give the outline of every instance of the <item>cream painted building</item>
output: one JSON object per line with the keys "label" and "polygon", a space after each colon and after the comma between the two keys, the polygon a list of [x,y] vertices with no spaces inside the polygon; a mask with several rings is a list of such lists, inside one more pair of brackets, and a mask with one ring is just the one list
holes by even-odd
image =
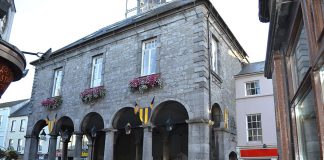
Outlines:
{"label": "cream painted building", "polygon": [[277,142],[276,129],[275,116],[273,92],[272,80],[267,79],[263,76],[264,62],[257,62],[255,63],[247,64],[242,69],[240,73],[235,76],[236,100],[237,143],[237,150],[239,158],[244,159],[277,159]]}

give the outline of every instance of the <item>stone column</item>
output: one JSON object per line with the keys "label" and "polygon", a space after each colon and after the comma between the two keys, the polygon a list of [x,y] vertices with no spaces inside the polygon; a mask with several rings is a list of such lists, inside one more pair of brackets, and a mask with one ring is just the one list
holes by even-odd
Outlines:
{"label": "stone column", "polygon": [[26,139],[25,142],[25,148],[24,153],[23,160],[27,160],[36,159],[38,158],[37,154],[38,150],[38,137],[30,135],[26,135],[25,138]]}
{"label": "stone column", "polygon": [[81,160],[82,148],[82,140],[83,136],[81,132],[76,132],[74,133],[76,136],[75,144],[74,155],[74,159],[77,160]]}
{"label": "stone column", "polygon": [[210,147],[209,140],[210,140],[209,136],[210,136],[209,132],[210,132],[209,128],[208,119],[192,119],[194,120],[189,120],[187,121],[188,125],[188,159],[210,159]]}
{"label": "stone column", "polygon": [[51,160],[55,160],[56,156],[56,152],[57,140],[57,135],[50,135],[49,143],[48,154],[48,159]]}
{"label": "stone column", "polygon": [[112,129],[106,129],[105,145],[104,158],[106,160],[113,160],[114,156],[113,154],[114,152],[114,135],[117,130],[110,128]]}
{"label": "stone column", "polygon": [[143,143],[143,155],[142,153],[143,160],[153,160],[152,151],[152,128],[149,126],[148,126],[144,128]]}
{"label": "stone column", "polygon": [[65,140],[64,142],[63,140],[62,152],[62,156],[61,160],[67,160],[68,158],[68,146],[69,140]]}

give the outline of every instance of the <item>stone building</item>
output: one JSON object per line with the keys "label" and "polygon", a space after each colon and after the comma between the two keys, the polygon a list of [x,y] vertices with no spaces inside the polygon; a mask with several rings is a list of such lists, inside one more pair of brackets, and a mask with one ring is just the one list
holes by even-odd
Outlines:
{"label": "stone building", "polygon": [[309,160],[324,159],[324,75],[324,4],[324,0],[313,0],[315,1],[301,0],[290,1],[286,0],[261,0],[260,3],[260,10],[259,14],[261,22],[270,22],[269,27],[269,35],[267,49],[265,71],[265,77],[273,79],[276,115],[279,157],[286,160],[295,159]]}
{"label": "stone building", "polygon": [[235,75],[236,106],[237,137],[237,151],[239,154],[238,158],[246,160],[255,159],[275,160],[278,158],[276,128],[275,117],[274,102],[272,80],[264,78],[264,61],[247,64],[243,66],[243,67],[239,74]]}
{"label": "stone building", "polygon": [[[82,139],[88,139],[88,159],[114,159],[118,160],[149,159],[230,159],[235,159],[235,148],[236,144],[234,75],[240,71],[243,63],[248,63],[247,55],[209,0],[176,0],[169,2],[161,3],[149,10],[139,10],[138,14],[99,30],[54,52],[48,52],[39,59],[31,63],[36,67],[31,100],[31,109],[33,113],[29,116],[24,155],[25,160],[36,159],[38,137],[43,127],[48,126],[50,134],[49,159],[54,159],[56,155],[56,140],[61,136],[62,148],[61,159],[73,158],[80,159],[83,154],[82,145]],[[75,136],[73,152],[67,148],[71,135]]]}

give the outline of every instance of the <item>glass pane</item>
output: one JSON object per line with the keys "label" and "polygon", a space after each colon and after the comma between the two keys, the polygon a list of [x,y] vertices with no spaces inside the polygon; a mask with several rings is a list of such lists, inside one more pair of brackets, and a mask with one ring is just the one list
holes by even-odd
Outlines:
{"label": "glass pane", "polygon": [[247,118],[249,123],[250,121],[251,123],[251,116],[248,116]]}
{"label": "glass pane", "polygon": [[291,66],[294,75],[292,76],[297,78],[294,79],[294,85],[296,89],[299,84],[300,84],[304,77],[306,73],[309,68],[309,49],[308,45],[307,34],[303,23],[302,22],[301,27],[302,27],[299,32],[299,34],[297,38],[298,41],[297,42],[293,52],[292,67]]}
{"label": "glass pane", "polygon": [[147,75],[148,73],[148,68],[149,70],[148,66],[149,68],[149,57],[148,50],[145,50],[144,53],[143,62],[142,66],[143,64],[142,69],[143,72],[142,75]]}
{"label": "glass pane", "polygon": [[311,90],[307,95],[295,108],[296,112],[297,131],[298,143],[300,154],[301,159],[320,159],[320,151],[318,133],[317,135],[318,128],[317,130],[316,114],[314,108],[314,98],[313,93]]}
{"label": "glass pane", "polygon": [[156,49],[154,48],[155,49],[151,49],[151,56],[150,59],[151,57],[150,62],[150,74],[157,73],[157,60]]}
{"label": "glass pane", "polygon": [[259,115],[261,114],[257,115],[257,121],[261,121],[261,115]]}
{"label": "glass pane", "polygon": [[256,116],[253,116],[252,119],[254,121],[256,121]]}

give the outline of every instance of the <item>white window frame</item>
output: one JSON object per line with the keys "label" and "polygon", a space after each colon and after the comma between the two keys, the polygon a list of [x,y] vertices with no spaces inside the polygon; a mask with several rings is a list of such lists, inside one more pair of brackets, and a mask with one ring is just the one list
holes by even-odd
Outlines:
{"label": "white window frame", "polygon": [[[260,81],[258,80],[253,80],[255,81],[251,81],[245,82],[245,95],[247,96],[251,96],[260,95],[261,93]],[[248,84],[251,84],[254,83],[254,88],[248,88]],[[250,93],[249,90],[254,90],[255,90],[255,94],[252,94],[252,91]]]}
{"label": "white window frame", "polygon": [[217,74],[219,74],[219,66],[218,68],[219,63],[218,65],[219,58],[218,49],[219,51],[218,46],[219,48],[218,40],[213,36],[212,35],[211,50],[211,65],[212,71],[213,71]]}
{"label": "white window frame", "polygon": [[20,131],[23,132],[25,131],[25,125],[26,124],[22,123],[27,121],[25,119],[21,119],[20,127]]}
{"label": "white window frame", "polygon": [[[99,55],[97,55],[92,58],[92,67],[91,78],[91,82],[90,86],[91,88],[96,87],[102,85],[102,78],[103,62],[103,55],[101,54]],[[98,68],[100,69],[97,69]]]}
{"label": "white window frame", "polygon": [[55,69],[54,72],[54,77],[53,86],[52,93],[52,97],[59,96],[61,95],[62,82],[63,74],[63,68],[57,68],[59,69]]}
{"label": "white window frame", "polygon": [[9,131],[14,132],[15,132],[15,126],[16,120],[12,120],[11,123],[11,130]]}
{"label": "white window frame", "polygon": [[[262,124],[262,118],[261,113],[256,113],[258,114],[250,114],[246,115],[247,131],[247,141],[250,142],[257,142],[262,141],[263,137]],[[251,132],[251,139],[249,139],[250,135]],[[252,118],[255,117],[255,120]],[[258,118],[259,115],[259,120]],[[250,118],[250,122],[249,120]]]}
{"label": "white window frame", "polygon": [[[158,66],[157,62],[158,58],[158,54],[157,50],[158,46],[157,38],[153,38],[142,42],[142,54],[141,71],[141,76],[145,76],[157,73],[158,71]],[[148,65],[146,70],[144,65],[145,63],[145,58],[146,54],[144,53],[148,53],[148,62],[146,64]],[[154,47],[146,49],[146,45],[151,44],[149,43],[154,44]],[[155,58],[157,59],[153,59],[153,50],[155,50]],[[152,62],[154,63],[155,61],[155,68],[153,68],[152,63]]]}

